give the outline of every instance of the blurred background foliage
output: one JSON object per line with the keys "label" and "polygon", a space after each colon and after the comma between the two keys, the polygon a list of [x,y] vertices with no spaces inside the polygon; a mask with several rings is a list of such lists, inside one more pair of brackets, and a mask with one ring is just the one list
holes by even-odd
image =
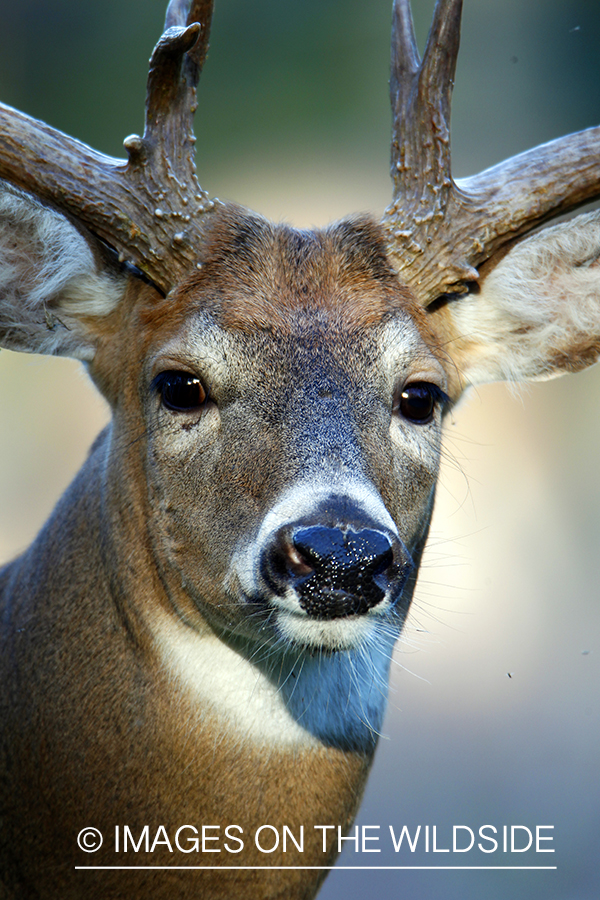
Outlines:
{"label": "blurred background foliage", "polygon": [[[389,136],[388,78],[390,3],[370,0],[222,0],[216,4],[209,55],[201,81],[196,127],[199,170],[202,184],[217,195],[229,196],[228,187],[241,185],[247,172],[263,168],[298,170],[300,177],[349,168],[368,168],[386,180]],[[589,75],[597,57],[600,35],[600,4],[592,0],[478,0],[466,3],[453,113],[453,149],[457,176],[469,174],[539,142],[588,125],[598,117],[600,79]],[[122,139],[128,134],[142,129],[147,60],[161,30],[164,14],[164,0],[21,0],[17,3],[4,0],[0,3],[0,95],[2,99],[112,155],[122,156]],[[417,32],[422,47],[433,7],[431,0],[418,0],[413,4]],[[387,195],[382,188],[377,200],[383,204]]]}

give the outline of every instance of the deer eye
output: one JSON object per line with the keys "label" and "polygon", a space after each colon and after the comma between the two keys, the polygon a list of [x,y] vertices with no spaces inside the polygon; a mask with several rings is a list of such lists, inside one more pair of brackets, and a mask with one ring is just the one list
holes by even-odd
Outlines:
{"label": "deer eye", "polygon": [[394,406],[394,411],[398,412],[407,420],[420,424],[427,424],[432,420],[437,404],[449,400],[442,390],[435,385],[425,382],[415,382],[404,386]]}
{"label": "deer eye", "polygon": [[181,371],[166,371],[161,373],[153,380],[153,388],[160,394],[163,405],[168,409],[177,412],[190,411],[198,409],[205,405],[207,398],[207,393],[198,377],[187,372]]}

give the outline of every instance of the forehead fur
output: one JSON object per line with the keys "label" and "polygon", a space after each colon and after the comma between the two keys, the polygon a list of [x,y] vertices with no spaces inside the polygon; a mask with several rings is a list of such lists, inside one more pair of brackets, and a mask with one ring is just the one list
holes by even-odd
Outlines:
{"label": "forehead fur", "polygon": [[313,323],[321,317],[351,330],[363,328],[388,318],[400,309],[409,309],[414,316],[423,317],[410,290],[399,282],[387,258],[381,228],[366,217],[344,220],[323,230],[303,231],[283,225],[275,225],[260,217],[234,207],[227,207],[219,216],[204,246],[201,268],[177,291],[177,299],[188,311],[195,303],[214,315],[225,328],[247,331],[276,329],[285,332],[301,322],[304,313]]}

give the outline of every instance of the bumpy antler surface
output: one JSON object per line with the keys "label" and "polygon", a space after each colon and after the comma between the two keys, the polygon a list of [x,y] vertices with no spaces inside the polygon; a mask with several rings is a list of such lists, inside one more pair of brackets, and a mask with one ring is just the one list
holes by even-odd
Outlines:
{"label": "bumpy antler surface", "polygon": [[424,55],[420,62],[410,10],[410,0],[395,0],[393,11],[391,93],[393,120],[392,158],[393,200],[382,218],[388,231],[390,249],[402,278],[410,283],[426,306],[442,293],[466,291],[466,283],[478,280],[477,266],[492,256],[500,247],[550,218],[600,195],[600,128],[592,128],[539,147],[504,162],[473,177],[454,182],[451,173],[450,132],[450,104],[459,40],[462,0],[438,0]]}
{"label": "bumpy antler surface", "polygon": [[131,136],[125,140],[128,162],[106,156],[48,126],[0,104],[0,175],[77,219],[119,252],[121,258],[132,262],[165,293],[196,264],[207,215],[215,205],[201,189],[194,174],[192,121],[196,106],[195,89],[207,51],[213,0],[171,0],[166,15],[166,29],[152,55],[148,80],[144,137]]}

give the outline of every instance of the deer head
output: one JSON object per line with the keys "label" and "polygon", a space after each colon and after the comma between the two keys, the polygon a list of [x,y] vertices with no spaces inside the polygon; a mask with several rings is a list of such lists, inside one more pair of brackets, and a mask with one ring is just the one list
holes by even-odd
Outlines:
{"label": "deer head", "polygon": [[[355,216],[320,231],[297,231],[208,196],[195,179],[192,126],[196,86],[208,47],[212,2],[170,0],[164,33],[151,58],[144,135],[126,138],[127,161],[107,158],[8,107],[0,108],[0,176],[6,180],[0,207],[0,339],[7,348],[79,357],[111,405],[114,417],[67,502],[91,510],[90,534],[57,535],[56,520],[42,539],[51,547],[67,540],[78,582],[104,579],[128,631],[168,675],[201,698],[223,732],[371,757],[383,713],[390,654],[409,607],[434,503],[443,416],[469,386],[488,381],[545,378],[592,364],[600,353],[597,259],[600,254],[600,218],[595,212],[535,234],[536,227],[600,194],[598,127],[545,145],[458,183],[452,179],[449,136],[450,98],[458,47],[461,0],[439,0],[422,61],[416,47],[408,0],[395,0],[393,16],[391,97],[394,122],[392,153],[393,199],[380,224]],[[269,715],[257,719],[253,681],[235,685],[223,662],[237,656],[260,674]],[[351,790],[343,816],[350,820],[358,799]],[[96,569],[88,561],[96,540],[102,548]]]}

